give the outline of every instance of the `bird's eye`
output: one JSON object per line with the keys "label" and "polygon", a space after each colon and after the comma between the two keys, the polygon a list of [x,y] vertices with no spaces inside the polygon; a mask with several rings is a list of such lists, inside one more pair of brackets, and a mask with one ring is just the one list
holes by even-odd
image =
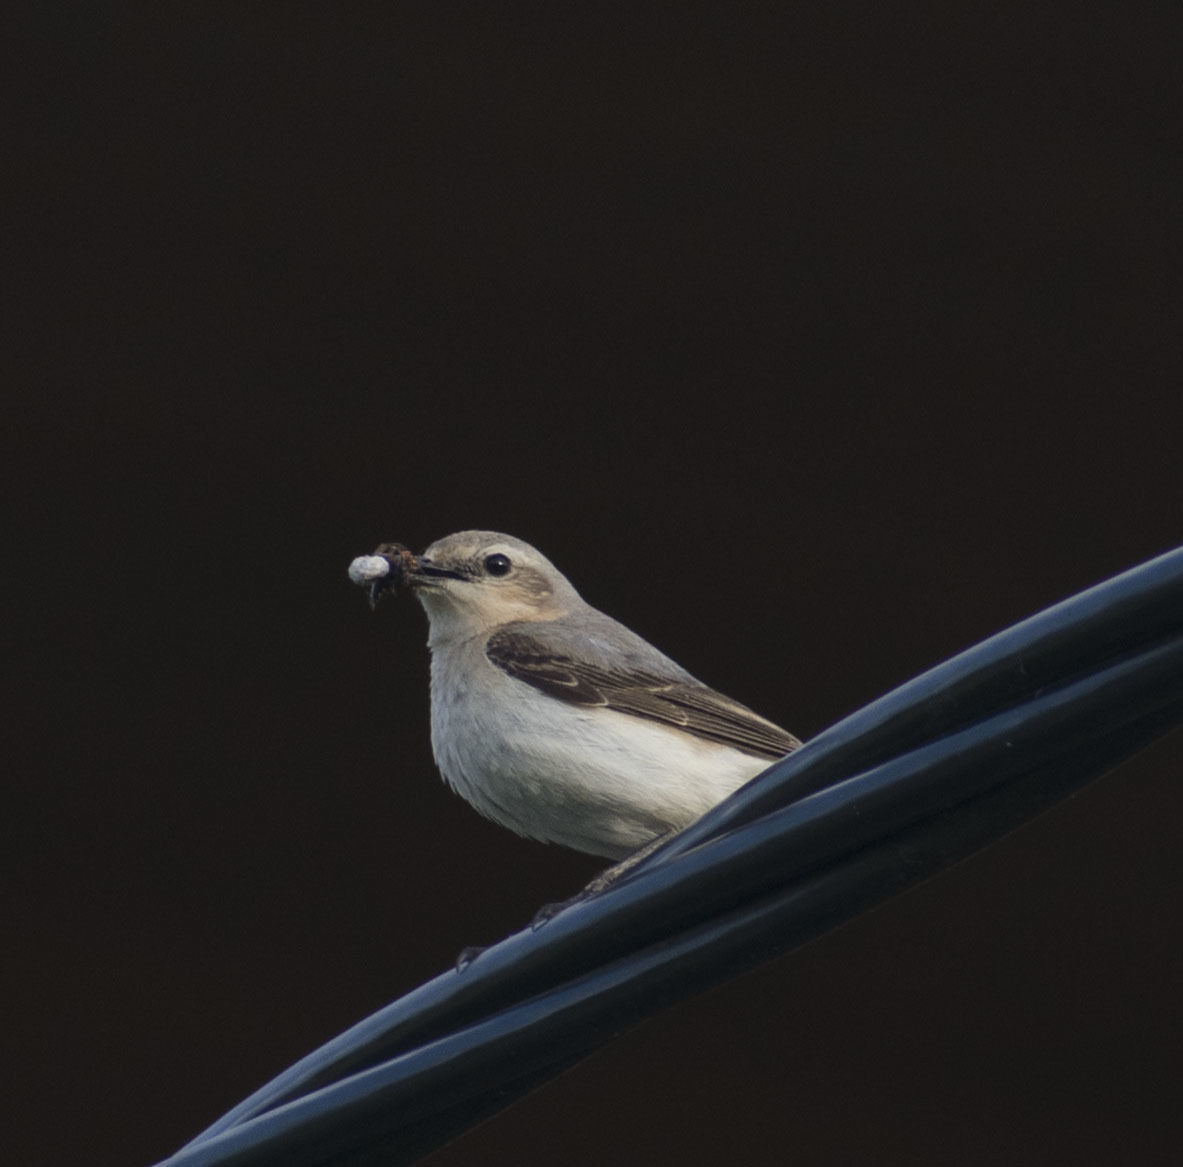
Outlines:
{"label": "bird's eye", "polygon": [[510,570],[512,565],[508,557],[503,554],[495,553],[486,557],[484,561],[484,567],[488,574],[495,576],[505,576]]}

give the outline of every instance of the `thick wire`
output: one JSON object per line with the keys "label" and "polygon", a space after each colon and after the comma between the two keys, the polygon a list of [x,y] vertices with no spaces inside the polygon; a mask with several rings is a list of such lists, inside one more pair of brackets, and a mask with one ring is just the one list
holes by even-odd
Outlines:
{"label": "thick wire", "polygon": [[467,970],[437,977],[295,1064],[166,1162],[173,1167],[411,1162],[664,1005],[788,949],[950,865],[1064,797],[1183,720],[1183,554],[1181,549],[1091,589],[965,652],[844,720],[759,777],[654,856],[609,893],[577,905],[537,931],[524,930],[488,950]]}

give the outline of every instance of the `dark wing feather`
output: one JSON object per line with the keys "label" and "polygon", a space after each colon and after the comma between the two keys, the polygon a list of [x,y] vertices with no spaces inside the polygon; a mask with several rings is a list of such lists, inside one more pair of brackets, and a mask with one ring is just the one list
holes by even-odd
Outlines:
{"label": "dark wing feather", "polygon": [[793,735],[764,719],[743,705],[691,679],[671,679],[638,668],[591,663],[555,651],[530,634],[527,625],[518,624],[495,632],[487,643],[486,654],[490,661],[509,675],[557,699],[585,707],[600,706],[674,727],[703,739],[720,743],[761,758],[777,759],[797,748],[802,743]]}

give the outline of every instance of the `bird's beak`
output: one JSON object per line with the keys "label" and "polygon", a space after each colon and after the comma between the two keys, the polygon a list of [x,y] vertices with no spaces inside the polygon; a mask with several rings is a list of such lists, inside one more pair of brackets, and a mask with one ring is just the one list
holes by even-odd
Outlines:
{"label": "bird's beak", "polygon": [[413,566],[407,569],[407,582],[409,586],[435,586],[434,581],[445,579],[452,579],[461,580],[467,577],[459,571],[442,567],[425,556],[413,557]]}
{"label": "bird's beak", "polygon": [[416,586],[433,586],[434,581],[445,578],[460,579],[464,577],[458,572],[438,566],[426,557],[417,557],[405,546],[395,543],[380,544],[373,554],[354,559],[349,568],[350,579],[356,584],[367,588],[372,610],[385,597]]}

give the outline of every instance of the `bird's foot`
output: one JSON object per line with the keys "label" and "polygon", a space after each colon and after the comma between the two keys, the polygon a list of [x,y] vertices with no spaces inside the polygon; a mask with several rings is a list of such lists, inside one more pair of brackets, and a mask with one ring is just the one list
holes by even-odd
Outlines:
{"label": "bird's foot", "polygon": [[455,968],[458,973],[463,973],[483,952],[487,951],[487,946],[467,946],[459,954],[456,960]]}
{"label": "bird's foot", "polygon": [[670,829],[622,860],[598,874],[577,894],[566,900],[543,905],[536,913],[532,920],[531,927],[535,931],[570,907],[595,897],[609,888],[676,833],[675,829]]}
{"label": "bird's foot", "polygon": [[567,900],[544,904],[535,914],[531,922],[531,930],[536,931],[568,908],[591,897],[595,892],[590,890],[590,886]]}

